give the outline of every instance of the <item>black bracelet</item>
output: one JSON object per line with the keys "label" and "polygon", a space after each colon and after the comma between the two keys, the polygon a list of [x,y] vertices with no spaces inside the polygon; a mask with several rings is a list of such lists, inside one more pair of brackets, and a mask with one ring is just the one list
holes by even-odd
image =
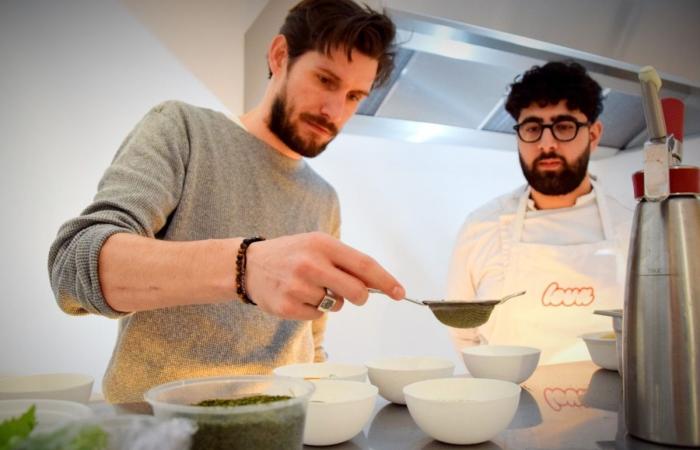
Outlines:
{"label": "black bracelet", "polygon": [[253,243],[265,240],[265,238],[258,236],[244,239],[240,245],[236,259],[236,291],[240,298],[247,304],[256,305],[256,303],[251,300],[247,293],[245,286],[245,275],[247,258],[246,253],[249,246]]}

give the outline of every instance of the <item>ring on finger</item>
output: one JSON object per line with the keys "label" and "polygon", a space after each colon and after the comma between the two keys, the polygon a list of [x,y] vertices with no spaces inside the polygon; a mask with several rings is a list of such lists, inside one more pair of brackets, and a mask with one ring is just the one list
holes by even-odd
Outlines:
{"label": "ring on finger", "polygon": [[325,294],[323,298],[317,307],[317,310],[323,312],[329,312],[334,307],[338,300],[333,296],[333,293],[329,289],[325,288]]}

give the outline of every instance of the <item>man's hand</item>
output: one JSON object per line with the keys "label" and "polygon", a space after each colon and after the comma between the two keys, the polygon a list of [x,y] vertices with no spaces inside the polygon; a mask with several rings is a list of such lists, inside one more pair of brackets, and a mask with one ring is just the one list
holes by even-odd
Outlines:
{"label": "man's hand", "polygon": [[325,294],[325,288],[331,290],[338,300],[332,311],[342,308],[343,298],[357,305],[363,305],[368,299],[367,287],[378,288],[396,300],[404,297],[404,290],[397,280],[372,258],[346,245],[329,235],[317,232],[282,237],[254,243],[248,247],[245,277],[246,290],[250,298],[264,311],[283,318],[299,320],[314,320],[323,314],[316,309]]}

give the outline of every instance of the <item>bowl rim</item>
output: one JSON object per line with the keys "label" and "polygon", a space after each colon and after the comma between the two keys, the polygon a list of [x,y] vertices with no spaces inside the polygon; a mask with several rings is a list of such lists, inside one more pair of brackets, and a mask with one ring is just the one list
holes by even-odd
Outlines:
{"label": "bowl rim", "polygon": [[[455,363],[447,358],[428,356],[397,356],[395,357],[391,357],[379,358],[367,361],[365,365],[367,369],[378,370],[390,372],[417,372],[441,370],[451,369],[455,369]],[[440,363],[445,363],[442,366],[429,368],[397,368],[379,367],[379,364],[383,362],[409,360],[413,360],[416,359],[422,359],[429,360]]]}
{"label": "bowl rim", "polygon": [[[308,401],[315,390],[314,384],[301,378],[269,375],[244,375],[240,376],[218,376],[190,378],[177,380],[152,387],[143,394],[143,399],[155,408],[196,415],[234,415],[281,409]],[[156,399],[155,395],[183,386],[209,383],[218,381],[224,381],[238,383],[282,381],[298,385],[308,390],[303,394],[284,400],[258,405],[246,405],[233,407],[219,406],[198,406],[164,402]]]}
{"label": "bowl rim", "polygon": [[[594,342],[598,343],[600,342],[611,343],[615,343],[617,339],[617,333],[613,331],[599,331],[595,332],[584,333],[578,337],[581,339],[585,342]],[[599,335],[607,334],[611,333],[616,336],[613,338],[603,338]]]}
{"label": "bowl rim", "polygon": [[[411,397],[422,401],[435,402],[446,404],[471,403],[476,404],[482,404],[514,397],[521,396],[522,388],[519,384],[504,380],[488,378],[458,377],[449,377],[447,378],[441,378],[424,380],[409,384],[402,389],[403,393],[406,398]],[[481,383],[500,384],[516,390],[506,395],[502,395],[484,400],[468,399],[462,399],[456,398],[453,400],[446,400],[430,398],[409,393],[407,389],[411,388],[416,389],[416,385],[447,381],[445,380],[457,380],[450,382],[473,383]]]}
{"label": "bowl rim", "polygon": [[[511,345],[489,344],[482,345],[468,346],[460,349],[460,353],[464,356],[474,356],[488,358],[499,358],[518,357],[531,356],[541,354],[541,349],[531,346]],[[485,350],[478,350],[486,348],[509,348],[523,350],[523,353],[504,355],[491,354],[477,353]]]}
{"label": "bowl rim", "polygon": [[0,411],[7,411],[7,407],[18,406],[24,412],[29,406],[34,405],[37,410],[42,409],[47,409],[50,411],[58,411],[66,413],[73,416],[73,418],[87,418],[93,416],[95,413],[90,407],[80,402],[69,400],[34,398],[14,398],[12,399],[4,399],[0,400]]}
{"label": "bowl rim", "polygon": [[347,404],[355,402],[365,401],[371,398],[376,398],[379,390],[377,386],[369,383],[352,380],[343,380],[322,379],[318,380],[309,381],[314,385],[329,386],[334,386],[338,387],[349,384],[360,386],[367,389],[367,393],[352,399],[337,401],[332,401],[314,402],[313,397],[317,392],[317,390],[310,396],[309,403],[313,403],[318,405],[322,405],[326,404],[330,405],[341,404]]}
{"label": "bowl rim", "polygon": [[[93,376],[87,374],[74,372],[54,372],[50,373],[41,373],[25,375],[14,375],[0,376],[0,393],[5,394],[11,394],[56,392],[60,392],[69,390],[94,384],[95,380]],[[36,379],[60,376],[71,381],[60,385],[50,386],[36,386],[30,389],[6,389],[14,382],[19,380],[32,382],[31,381]]]}
{"label": "bowl rim", "polygon": [[[367,368],[363,365],[359,364],[345,363],[321,362],[311,362],[307,363],[294,363],[275,367],[272,371],[273,375],[294,378],[306,378],[301,376],[297,376],[279,373],[280,370],[296,368],[331,366],[341,367],[347,369],[358,369],[351,373],[343,375],[339,375],[338,378],[357,376],[367,374]],[[326,377],[322,377],[319,379],[333,379]]]}

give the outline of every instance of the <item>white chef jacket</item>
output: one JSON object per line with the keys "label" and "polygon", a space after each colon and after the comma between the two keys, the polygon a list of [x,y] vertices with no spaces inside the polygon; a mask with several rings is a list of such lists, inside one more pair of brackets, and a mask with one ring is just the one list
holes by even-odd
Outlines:
{"label": "white chef jacket", "polygon": [[[469,215],[460,232],[453,253],[449,271],[447,299],[491,299],[496,291],[503,295],[502,291],[508,258],[509,239],[503,236],[503,224],[513,223],[520,199],[528,186],[524,186],[495,199]],[[599,189],[594,188],[591,192],[578,198],[574,206],[560,209],[537,210],[529,198],[519,240],[523,243],[557,246],[573,246],[604,241],[606,238],[596,198]],[[624,283],[630,230],[633,212],[608,195],[605,197],[617,260],[616,276],[621,287]],[[476,345],[485,341],[484,336],[478,329],[450,329],[451,336],[458,350],[469,345]],[[622,307],[622,295],[620,295],[617,307]],[[509,342],[514,345],[523,343]]]}

